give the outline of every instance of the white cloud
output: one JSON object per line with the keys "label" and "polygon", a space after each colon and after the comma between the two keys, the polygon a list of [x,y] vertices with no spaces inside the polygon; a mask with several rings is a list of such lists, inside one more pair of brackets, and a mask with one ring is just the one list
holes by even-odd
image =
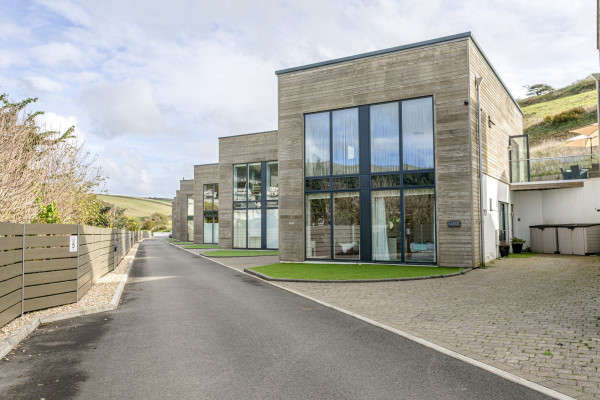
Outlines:
{"label": "white cloud", "polygon": [[52,92],[59,92],[64,90],[64,85],[49,78],[45,76],[31,76],[24,78],[25,82],[30,85],[34,88],[41,91]]}
{"label": "white cloud", "polygon": [[38,0],[34,3],[20,2],[4,11],[0,21],[0,88],[19,98],[40,96],[38,108],[60,115],[76,117],[79,129],[87,133],[85,147],[97,153],[111,179],[107,187],[114,193],[171,196],[182,176],[192,177],[192,165],[217,161],[217,137],[277,128],[277,80],[275,70],[471,31],[515,97],[524,96],[523,85],[544,82],[559,88],[598,69],[598,54],[596,48],[596,4],[588,0],[549,2],[545,0],[469,0],[461,1],[425,0],[418,2],[403,0],[261,0],[253,2],[230,0],[216,2],[183,0],[159,1],[86,0],[72,1]]}
{"label": "white cloud", "polygon": [[164,117],[155,99],[152,87],[146,80],[135,79],[113,84],[97,84],[87,87],[81,94],[81,101],[91,120],[92,133],[106,137],[113,137],[123,135],[143,136],[147,135],[154,136],[164,131],[165,127]]}

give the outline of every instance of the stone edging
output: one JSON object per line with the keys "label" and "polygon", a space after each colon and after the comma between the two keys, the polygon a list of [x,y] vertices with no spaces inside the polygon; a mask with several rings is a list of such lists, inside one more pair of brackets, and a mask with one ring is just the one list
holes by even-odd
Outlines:
{"label": "stone edging", "polygon": [[17,345],[37,328],[41,324],[45,324],[71,318],[103,312],[117,309],[121,297],[137,251],[137,246],[133,255],[128,255],[124,258],[130,258],[128,265],[124,273],[120,283],[112,298],[110,303],[107,305],[91,307],[79,310],[63,312],[57,314],[39,317],[22,326],[12,334],[0,342],[0,358],[4,357]]}
{"label": "stone edging", "polygon": [[294,282],[317,283],[362,283],[385,282],[419,280],[441,278],[463,275],[472,270],[474,268],[468,268],[458,272],[441,275],[434,275],[415,277],[396,278],[378,279],[367,279],[345,280],[321,280],[299,279],[277,278],[271,277],[245,267],[244,272],[268,281],[285,282]]}

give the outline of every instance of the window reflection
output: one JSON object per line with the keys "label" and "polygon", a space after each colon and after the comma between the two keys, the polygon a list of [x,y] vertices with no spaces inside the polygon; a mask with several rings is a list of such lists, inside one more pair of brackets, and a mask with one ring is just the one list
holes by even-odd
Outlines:
{"label": "window reflection", "polygon": [[432,97],[402,101],[402,136],[403,158],[404,170],[432,169],[434,167],[433,120]]}
{"label": "window reflection", "polygon": [[342,110],[332,112],[333,156],[333,174],[338,175],[357,174],[359,170],[359,143],[358,120],[358,108]]}
{"label": "window reflection", "polygon": [[374,105],[370,107],[370,126],[371,148],[371,171],[376,172],[395,171],[400,169],[399,154],[399,119],[398,102],[378,105]]}
{"label": "window reflection", "polygon": [[402,227],[401,229],[402,217],[400,207],[400,190],[388,190],[386,191],[375,191],[371,192],[372,228],[372,260],[389,261],[401,259],[401,245]]}
{"label": "window reflection", "polygon": [[413,189],[404,191],[405,244],[405,260],[416,262],[430,262],[435,261],[435,202],[434,189]]}
{"label": "window reflection", "polygon": [[330,174],[330,125],[329,112],[323,113],[305,115],[305,172],[306,176],[321,176]]}
{"label": "window reflection", "polygon": [[343,192],[341,193],[334,193],[333,201],[334,205],[334,255],[336,259],[353,259],[358,260],[360,257],[360,213],[359,192]]}
{"label": "window reflection", "polygon": [[331,250],[330,193],[315,193],[307,195],[306,208],[306,241],[306,258],[331,258]]}

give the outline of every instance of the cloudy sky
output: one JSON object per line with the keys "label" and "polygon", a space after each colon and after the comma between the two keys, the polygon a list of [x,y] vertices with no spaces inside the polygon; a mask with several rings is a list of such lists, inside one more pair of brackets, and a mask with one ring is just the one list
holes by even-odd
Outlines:
{"label": "cloudy sky", "polygon": [[0,0],[0,91],[15,100],[39,96],[34,110],[45,110],[47,126],[57,129],[74,125],[85,150],[98,155],[97,163],[109,179],[105,188],[109,193],[172,198],[181,178],[193,178],[193,164],[218,162],[217,137],[277,129],[277,83],[275,70],[471,31],[515,97],[524,97],[523,85],[544,82],[559,88],[599,70],[596,42],[596,0],[497,0],[406,0],[271,0],[235,1],[167,0],[57,0]]}

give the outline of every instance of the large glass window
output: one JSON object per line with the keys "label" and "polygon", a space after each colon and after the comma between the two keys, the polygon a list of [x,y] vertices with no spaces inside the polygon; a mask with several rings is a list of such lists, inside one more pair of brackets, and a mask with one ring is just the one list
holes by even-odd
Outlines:
{"label": "large glass window", "polygon": [[372,260],[387,261],[401,260],[402,215],[400,209],[400,190],[371,191],[371,215],[372,237]]}
{"label": "large glass window", "polygon": [[434,189],[409,189],[404,191],[405,247],[405,261],[424,262],[435,262],[435,202]]}
{"label": "large glass window", "polygon": [[310,114],[305,116],[305,170],[306,176],[321,176],[330,174],[330,115],[327,111],[326,113]]}
{"label": "large glass window", "polygon": [[267,162],[266,165],[266,177],[267,181],[266,185],[267,189],[267,200],[278,200],[278,162]]}
{"label": "large glass window", "polygon": [[194,201],[193,196],[187,196],[187,241],[194,241]]}
{"label": "large glass window", "polygon": [[370,129],[371,151],[371,172],[377,172],[396,171],[400,169],[399,144],[399,117],[398,102],[370,106]]}
{"label": "large glass window", "polygon": [[233,206],[234,212],[233,235],[233,248],[254,248],[258,249],[265,248],[274,249],[278,248],[278,215],[277,211],[278,201],[278,163],[274,161],[234,165],[234,188],[235,192]]}
{"label": "large glass window", "polygon": [[267,209],[267,227],[266,231],[267,239],[267,248],[274,249],[278,249],[278,209]]}
{"label": "large glass window", "polygon": [[359,138],[358,115],[358,107],[332,112],[333,153],[333,175],[359,174]]}
{"label": "large glass window", "polygon": [[253,163],[248,165],[249,182],[248,193],[248,201],[260,201],[262,194],[262,182],[261,163]]}
{"label": "large glass window", "polygon": [[203,205],[204,209],[203,234],[203,243],[208,244],[218,244],[218,210],[219,206],[218,197],[218,184],[205,184],[203,187]]}
{"label": "large glass window", "polygon": [[334,225],[333,229],[334,237],[334,247],[335,251],[334,258],[339,259],[352,259],[356,260],[360,259],[360,213],[359,192],[339,192],[333,194],[334,220]]}
{"label": "large glass window", "polygon": [[426,97],[402,102],[402,137],[403,159],[403,166],[405,170],[434,169],[434,163],[433,124],[433,106],[431,97]]}
{"label": "large glass window", "polygon": [[307,194],[306,209],[307,222],[306,233],[306,258],[318,258],[331,259],[331,224],[330,219],[331,215],[330,208],[331,202],[329,193]]}
{"label": "large glass window", "polygon": [[234,165],[234,201],[247,201],[247,167],[246,163],[241,165]]}
{"label": "large glass window", "polygon": [[[305,115],[305,142],[306,162],[305,167],[306,259],[340,259],[369,261],[435,263],[435,186],[433,97],[425,97]],[[359,149],[370,149],[369,154],[359,154]],[[360,165],[360,157],[366,158],[365,165]],[[330,156],[333,164],[328,164]]]}
{"label": "large glass window", "polygon": [[239,211],[235,210],[237,211],[233,211],[233,248],[247,248],[247,210]]}

